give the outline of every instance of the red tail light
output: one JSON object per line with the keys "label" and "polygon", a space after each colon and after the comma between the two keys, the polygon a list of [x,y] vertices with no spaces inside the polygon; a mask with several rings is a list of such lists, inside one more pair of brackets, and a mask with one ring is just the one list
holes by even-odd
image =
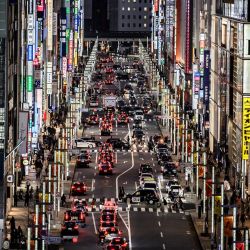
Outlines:
{"label": "red tail light", "polygon": [[74,237],[72,240],[73,243],[77,243],[78,242],[78,238]]}
{"label": "red tail light", "polygon": [[84,218],[84,217],[83,213],[80,213],[80,219],[83,220]]}
{"label": "red tail light", "polygon": [[73,184],[72,187],[72,189],[75,189],[76,188]]}
{"label": "red tail light", "polygon": [[78,229],[78,225],[77,225],[73,227],[75,228],[73,229]]}

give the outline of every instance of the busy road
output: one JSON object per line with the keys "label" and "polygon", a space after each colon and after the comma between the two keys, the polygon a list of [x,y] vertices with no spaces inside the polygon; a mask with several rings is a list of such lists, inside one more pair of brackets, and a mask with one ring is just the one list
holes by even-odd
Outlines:
{"label": "busy road", "polygon": [[[72,183],[69,209],[83,211],[85,221],[84,225],[76,226],[69,229],[67,224],[71,221],[68,217],[64,217],[64,227],[66,231],[61,233],[64,240],[64,249],[195,249],[201,249],[198,239],[189,215],[189,208],[195,206],[186,199],[179,175],[180,169],[178,164],[171,156],[171,146],[168,139],[163,137],[158,126],[155,101],[150,89],[150,84],[143,68],[143,63],[136,57],[131,59],[121,58],[114,54],[100,52],[96,64],[96,70],[92,76],[92,81],[89,85],[86,106],[81,118],[84,133],[74,140],[74,156],[76,160],[76,165]],[[118,233],[110,237],[110,230]]]}

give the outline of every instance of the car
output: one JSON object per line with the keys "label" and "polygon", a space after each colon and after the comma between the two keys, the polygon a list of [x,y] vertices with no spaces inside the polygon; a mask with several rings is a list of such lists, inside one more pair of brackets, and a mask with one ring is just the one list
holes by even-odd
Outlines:
{"label": "car", "polygon": [[153,205],[156,203],[160,204],[159,203],[159,197],[155,189],[145,188],[139,188],[132,194],[126,194],[124,200],[126,201],[124,202],[137,203],[146,202],[151,205]]}
{"label": "car", "polygon": [[139,175],[141,175],[143,173],[148,173],[153,174],[153,169],[149,163],[144,163],[140,165],[139,171]]}
{"label": "car", "polygon": [[114,222],[116,225],[116,215],[113,213],[104,213],[106,214],[101,214],[100,220],[101,224],[103,222]]}
{"label": "car", "polygon": [[133,125],[133,129],[138,129],[142,130],[143,127],[142,120],[134,120]]}
{"label": "car", "polygon": [[140,129],[134,129],[132,134],[132,138],[139,140],[144,140],[145,139],[145,135],[143,131]]}
{"label": "car", "polygon": [[91,96],[89,102],[89,106],[92,107],[98,107],[99,103],[98,98],[97,96]]}
{"label": "car", "polygon": [[73,196],[80,195],[85,195],[87,190],[86,184],[82,182],[74,182],[72,186],[71,187],[71,193]]}
{"label": "car", "polygon": [[72,209],[74,209],[81,210],[87,217],[88,213],[88,205],[85,199],[74,199],[72,205]]}
{"label": "car", "polygon": [[99,232],[103,231],[104,233],[108,228],[112,228],[116,226],[114,222],[101,222],[99,228]]}
{"label": "car", "polygon": [[99,118],[98,114],[93,114],[89,116],[86,120],[87,124],[91,125],[95,125],[99,124]]}
{"label": "car", "polygon": [[79,148],[95,148],[97,146],[96,142],[83,140],[84,139],[76,139],[75,142],[76,147]]}
{"label": "car", "polygon": [[77,158],[76,162],[76,166],[77,168],[84,167],[89,167],[89,163],[91,163],[91,158],[89,154],[85,154],[84,153],[80,154]]}
{"label": "car", "polygon": [[185,196],[184,195],[184,189],[179,185],[171,185],[171,186],[168,193],[170,197],[176,198],[181,197]]}
{"label": "car", "polygon": [[116,227],[110,227],[112,228],[108,228],[104,233],[105,237],[105,242],[109,242],[114,238],[122,236],[122,231],[120,230]]}
{"label": "car", "polygon": [[79,227],[84,227],[86,226],[86,222],[85,213],[80,209],[73,208],[72,210],[68,210],[64,212],[64,221],[75,221],[77,225],[81,226]]}
{"label": "car", "polygon": [[108,246],[110,247],[106,249],[111,249],[128,250],[129,248],[129,247],[128,243],[125,238],[121,237],[115,237],[117,238],[113,238],[109,244]]}
{"label": "car", "polygon": [[122,110],[122,109],[125,105],[125,101],[123,100],[118,100],[116,104],[116,106],[118,110]]}
{"label": "car", "polygon": [[100,163],[99,166],[99,175],[104,174],[111,174],[111,175],[113,174],[113,170],[112,169],[111,163]]}
{"label": "car", "polygon": [[137,99],[133,96],[129,98],[129,104],[133,106],[137,105]]}
{"label": "car", "polygon": [[175,164],[171,164],[167,163],[165,165],[161,166],[161,172],[163,176],[172,176],[176,177],[177,175],[177,170]]}
{"label": "car", "polygon": [[63,239],[64,240],[74,240],[72,239],[76,238],[78,239],[79,233],[79,228],[75,221],[65,221],[61,229],[61,236]]}
{"label": "car", "polygon": [[179,185],[179,183],[177,179],[169,179],[171,180],[167,180],[166,183],[165,188],[166,186],[166,192],[169,193],[170,189],[171,186],[174,185]]}
{"label": "car", "polygon": [[107,143],[110,143],[113,147],[115,149],[120,149],[124,150],[122,149],[128,150],[130,147],[129,143],[121,140],[120,138],[109,138],[107,141]]}
{"label": "car", "polygon": [[101,130],[101,136],[110,136],[111,134],[111,132],[109,128],[102,127]]}
{"label": "car", "polygon": [[144,115],[142,110],[136,110],[134,114],[134,120],[144,120]]}
{"label": "car", "polygon": [[144,180],[142,184],[139,186],[144,189],[147,188],[158,190],[157,182],[153,179],[153,180],[151,179],[147,180],[149,179],[145,180]]}
{"label": "car", "polygon": [[139,181],[140,186],[144,184],[146,182],[151,181],[155,181],[155,178],[153,177],[141,177],[140,176]]}
{"label": "car", "polygon": [[129,118],[125,112],[124,112],[120,114],[119,114],[117,119],[117,123],[120,124],[128,124],[129,122]]}

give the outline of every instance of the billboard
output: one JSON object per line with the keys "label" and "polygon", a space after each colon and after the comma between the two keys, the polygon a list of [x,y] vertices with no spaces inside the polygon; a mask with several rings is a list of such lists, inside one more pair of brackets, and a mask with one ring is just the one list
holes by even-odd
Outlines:
{"label": "billboard", "polygon": [[48,32],[47,37],[47,48],[48,50],[52,50],[53,48],[53,0],[48,0],[47,3],[47,28]]}
{"label": "billboard", "polygon": [[249,158],[249,152],[250,134],[250,97],[243,96],[243,113],[242,130],[242,159],[244,160],[248,160]]}
{"label": "billboard", "polygon": [[204,98],[203,98],[206,109],[207,111],[209,108],[209,100],[210,82],[210,51],[208,50],[204,50],[204,71],[203,82]]}

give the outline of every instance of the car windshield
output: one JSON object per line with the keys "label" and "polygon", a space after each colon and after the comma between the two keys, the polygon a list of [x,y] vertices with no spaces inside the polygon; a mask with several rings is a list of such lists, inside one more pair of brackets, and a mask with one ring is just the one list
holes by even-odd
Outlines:
{"label": "car windshield", "polygon": [[154,188],[155,189],[156,188],[156,184],[154,183],[145,183],[144,186],[146,188]]}
{"label": "car windshield", "polygon": [[113,240],[112,238],[111,244],[120,244],[118,245],[123,244],[125,243],[123,238],[114,238]]}
{"label": "car windshield", "polygon": [[69,222],[65,222],[66,229],[67,228],[72,228],[77,224],[75,222],[71,221]]}
{"label": "car windshield", "polygon": [[100,225],[103,227],[114,227],[115,226],[114,223],[110,223],[104,222]]}

